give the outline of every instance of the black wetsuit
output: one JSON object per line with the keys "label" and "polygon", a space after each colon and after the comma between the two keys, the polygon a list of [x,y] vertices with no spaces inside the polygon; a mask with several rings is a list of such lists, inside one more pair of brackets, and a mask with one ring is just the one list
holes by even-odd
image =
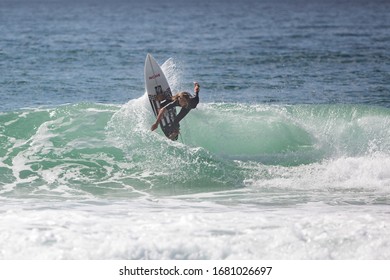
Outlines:
{"label": "black wetsuit", "polygon": [[[195,96],[191,97],[190,98],[188,107],[184,108],[182,107],[178,115],[176,117],[173,126],[178,128],[179,126],[179,122],[187,115],[190,110],[196,108],[199,102],[199,93],[195,93]],[[180,100],[173,101],[170,99],[171,100],[166,100],[161,103],[162,107],[167,108],[165,109],[170,109],[176,106],[180,106],[179,101]]]}

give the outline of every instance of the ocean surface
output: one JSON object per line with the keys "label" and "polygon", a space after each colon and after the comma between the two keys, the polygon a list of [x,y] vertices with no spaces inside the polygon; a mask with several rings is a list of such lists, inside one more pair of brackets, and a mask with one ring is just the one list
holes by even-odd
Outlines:
{"label": "ocean surface", "polygon": [[[390,259],[390,1],[381,0],[312,0],[169,1],[81,0],[0,0],[0,259],[305,259]],[[181,137],[175,142],[166,139],[161,132],[150,132],[154,117],[145,92],[143,69],[147,53],[151,53],[162,66],[173,91],[192,91],[193,81],[199,81],[201,104],[181,122]]]}

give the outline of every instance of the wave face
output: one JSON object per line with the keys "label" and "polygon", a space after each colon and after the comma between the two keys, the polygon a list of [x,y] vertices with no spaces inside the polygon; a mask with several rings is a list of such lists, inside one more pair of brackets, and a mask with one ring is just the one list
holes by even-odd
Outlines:
{"label": "wave face", "polygon": [[192,127],[183,133],[191,145],[199,145],[215,153],[233,157],[251,159],[267,163],[269,162],[285,165],[296,165],[319,161],[325,158],[341,156],[358,156],[376,152],[388,152],[390,148],[388,138],[390,132],[386,128],[389,124],[389,110],[380,108],[339,105],[309,105],[281,106],[213,104],[202,108],[202,112],[194,115],[188,125]]}
{"label": "wave face", "polygon": [[329,188],[365,186],[378,188],[388,191],[390,179],[390,110],[385,108],[349,105],[306,105],[278,106],[235,104],[202,104],[182,121],[182,134],[178,142],[169,141],[159,132],[154,134],[149,130],[154,118],[145,95],[122,106],[83,103],[52,108],[42,108],[3,113],[0,116],[0,188],[2,196],[42,196],[68,198],[97,196],[120,197],[138,196],[147,193],[167,195],[235,189],[250,185],[296,188]]}

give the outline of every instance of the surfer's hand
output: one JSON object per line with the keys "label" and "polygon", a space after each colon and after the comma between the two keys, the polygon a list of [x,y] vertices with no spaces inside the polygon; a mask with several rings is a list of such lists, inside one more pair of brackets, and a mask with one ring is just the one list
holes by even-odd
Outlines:
{"label": "surfer's hand", "polygon": [[194,82],[194,92],[197,93],[199,92],[200,87],[198,83],[196,82]]}
{"label": "surfer's hand", "polygon": [[151,128],[151,131],[155,131],[153,130],[157,129],[158,125],[158,123],[154,123]]}

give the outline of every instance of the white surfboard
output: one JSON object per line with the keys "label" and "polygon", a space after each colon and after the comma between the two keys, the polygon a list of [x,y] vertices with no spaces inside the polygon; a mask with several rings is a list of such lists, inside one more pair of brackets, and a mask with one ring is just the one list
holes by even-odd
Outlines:
{"label": "white surfboard", "polygon": [[[149,54],[147,54],[145,62],[144,72],[145,82],[145,86],[152,108],[156,118],[161,107],[161,101],[171,97],[172,93],[167,80],[161,68],[153,57]],[[176,108],[174,107],[168,110],[167,110],[160,122],[160,126],[165,135],[169,138],[170,135],[175,131],[179,129],[179,127],[175,127],[173,126],[176,115]],[[164,97],[157,101],[157,95]],[[177,140],[177,135],[173,140]]]}

